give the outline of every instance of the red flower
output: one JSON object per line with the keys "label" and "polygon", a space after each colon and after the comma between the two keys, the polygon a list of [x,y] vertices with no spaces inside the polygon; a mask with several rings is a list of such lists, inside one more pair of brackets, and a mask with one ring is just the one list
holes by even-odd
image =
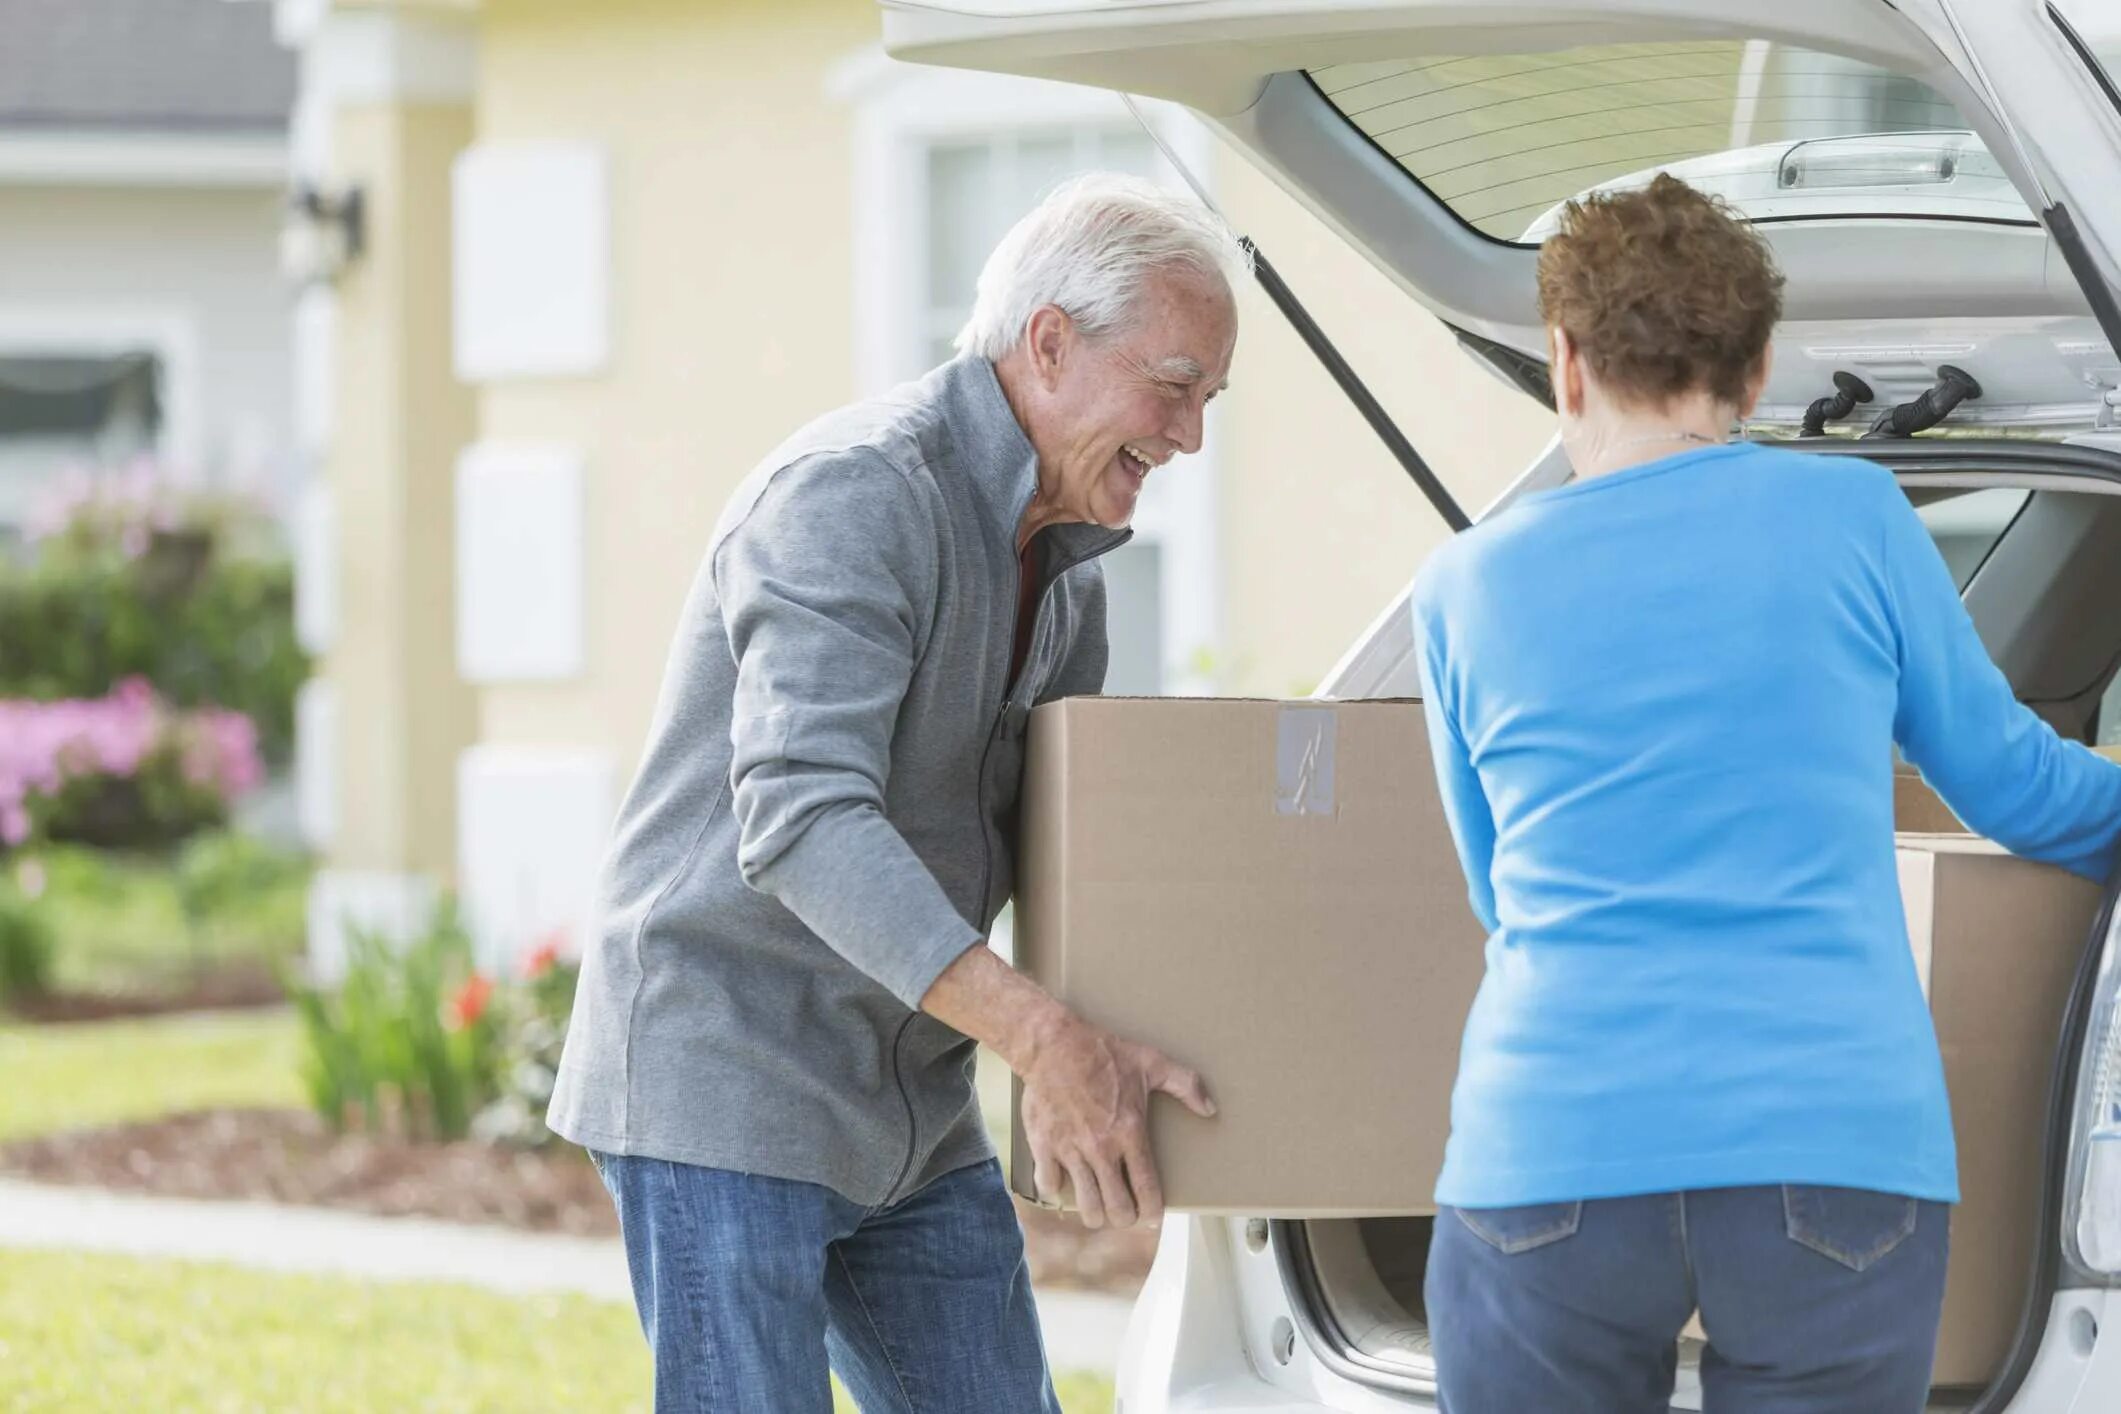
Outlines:
{"label": "red flower", "polygon": [[534,980],[548,972],[556,963],[565,939],[564,930],[556,928],[545,935],[522,962],[522,973],[526,980]]}
{"label": "red flower", "polygon": [[494,990],[493,980],[481,973],[473,973],[458,990],[448,1005],[448,1019],[454,1029],[467,1029],[476,1024],[486,1011]]}

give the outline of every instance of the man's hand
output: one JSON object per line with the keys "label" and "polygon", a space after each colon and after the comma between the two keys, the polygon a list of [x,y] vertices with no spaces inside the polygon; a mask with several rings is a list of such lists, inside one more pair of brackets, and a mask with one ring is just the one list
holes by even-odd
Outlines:
{"label": "man's hand", "polygon": [[1034,1186],[1043,1201],[1057,1200],[1064,1175],[1086,1227],[1127,1226],[1161,1219],[1164,1201],[1147,1140],[1146,1119],[1151,1096],[1162,1091],[1205,1118],[1216,1112],[1199,1075],[1144,1044],[1129,1042],[1088,1024],[982,946],[973,948],[947,968],[923,999],[923,1009],[995,1050],[1024,1081],[1022,1114],[1034,1162]]}
{"label": "man's hand", "polygon": [[1042,1201],[1058,1200],[1064,1174],[1084,1223],[1095,1230],[1108,1222],[1121,1228],[1162,1219],[1163,1195],[1148,1144],[1146,1124],[1150,1097],[1161,1090],[1205,1118],[1216,1112],[1198,1074],[1174,1062],[1152,1047],[1124,1040],[1069,1015],[1036,1048],[1025,1070],[1022,1116],[1034,1162],[1034,1186]]}

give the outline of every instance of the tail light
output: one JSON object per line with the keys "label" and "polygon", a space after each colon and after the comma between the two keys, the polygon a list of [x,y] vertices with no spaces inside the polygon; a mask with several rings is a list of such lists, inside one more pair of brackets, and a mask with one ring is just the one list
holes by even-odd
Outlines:
{"label": "tail light", "polygon": [[2072,1261],[2087,1275],[2121,1279],[2121,925],[2121,913],[2110,913],[2097,979],[2071,1142],[2071,1163],[2063,1231]]}

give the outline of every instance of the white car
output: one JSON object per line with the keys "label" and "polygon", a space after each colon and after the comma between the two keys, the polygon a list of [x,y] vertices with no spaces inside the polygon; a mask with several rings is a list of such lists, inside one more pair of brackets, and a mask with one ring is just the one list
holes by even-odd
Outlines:
{"label": "white car", "polygon": [[[2121,259],[2121,2],[2105,0],[1166,0],[884,0],[886,48],[902,59],[1073,81],[1168,101],[1189,108],[1460,334],[1465,346],[1533,396],[1544,396],[1545,341],[1534,311],[1534,243],[1570,195],[1671,169],[1725,195],[1768,234],[1789,281],[1772,382],[1749,435],[1787,437],[1823,455],[1864,455],[1893,468],[1938,538],[1978,627],[2019,693],[2067,735],[2093,741],[2121,698]],[[1260,1217],[1172,1216],[1129,1331],[1118,1386],[1123,1414],[1230,1409],[1272,1414],[1433,1409],[1436,1394],[1420,1299],[1431,1219]],[[2111,896],[2087,949],[2050,1076],[2027,1076],[2028,1164],[2045,1165],[2040,1211],[2028,1214],[2022,1317],[1986,1387],[1936,1390],[1934,1409],[2080,1414],[2121,1412],[2121,949]],[[1412,695],[1417,681],[1404,601],[1385,606],[1321,691],[1332,697]],[[1551,445],[1498,502],[1567,479],[1566,459]],[[1400,457],[1451,524],[1468,519],[1404,445]],[[1700,1408],[1688,1346],[1676,1408]],[[1456,1064],[1456,1037],[1438,1037],[1438,1065]]]}

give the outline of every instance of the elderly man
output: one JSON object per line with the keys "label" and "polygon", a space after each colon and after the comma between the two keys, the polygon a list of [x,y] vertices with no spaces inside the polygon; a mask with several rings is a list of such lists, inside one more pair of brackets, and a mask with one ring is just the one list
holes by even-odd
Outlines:
{"label": "elderly man", "polygon": [[1231,282],[1244,253],[1209,213],[1143,183],[1101,175],[1064,186],[1015,227],[987,261],[957,358],[912,385],[817,420],[767,457],[726,509],[685,609],[646,755],[619,819],[549,1123],[591,1151],[619,1210],[641,1322],[653,1351],[658,1409],[829,1412],[828,1357],[866,1412],[994,1414],[1055,1410],[1016,1220],[973,1091],[974,1041],[987,1043],[1019,1076],[1041,1192],[1071,1184],[1086,1223],[1127,1225],[1162,1211],[1143,1123],[1154,1092],[1212,1114],[1201,1079],[1156,1051],[1089,1026],[981,945],[1012,885],[1014,824],[1027,715],[1039,701],[1100,690],[1108,659],[1100,555],[1122,543],[1145,478],[1175,455],[1199,448],[1205,405],[1225,384],[1237,329]]}

